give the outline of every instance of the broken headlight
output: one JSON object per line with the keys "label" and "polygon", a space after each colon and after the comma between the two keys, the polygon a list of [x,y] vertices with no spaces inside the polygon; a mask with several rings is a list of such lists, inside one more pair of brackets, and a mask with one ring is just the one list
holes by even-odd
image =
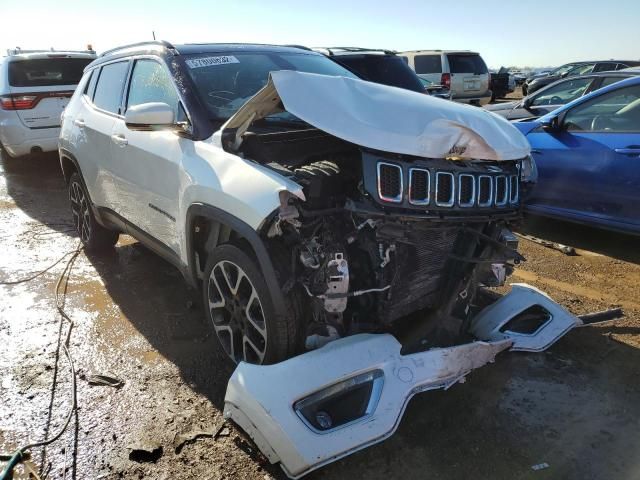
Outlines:
{"label": "broken headlight", "polygon": [[367,417],[374,412],[380,397],[384,380],[383,370],[374,370],[350,378],[320,390],[294,403],[293,407],[296,413],[306,425],[316,433],[326,433]]}
{"label": "broken headlight", "polygon": [[520,168],[520,173],[521,181],[525,183],[536,183],[538,178],[538,172],[536,163],[532,155],[529,155],[522,160]]}

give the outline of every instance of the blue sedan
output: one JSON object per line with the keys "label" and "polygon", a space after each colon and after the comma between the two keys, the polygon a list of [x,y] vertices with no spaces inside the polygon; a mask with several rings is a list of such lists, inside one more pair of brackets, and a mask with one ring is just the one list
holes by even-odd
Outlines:
{"label": "blue sedan", "polygon": [[528,213],[556,218],[623,232],[640,234],[640,78],[631,78],[611,85],[576,100],[534,121],[513,123],[530,141],[539,174],[538,182],[525,200]]}

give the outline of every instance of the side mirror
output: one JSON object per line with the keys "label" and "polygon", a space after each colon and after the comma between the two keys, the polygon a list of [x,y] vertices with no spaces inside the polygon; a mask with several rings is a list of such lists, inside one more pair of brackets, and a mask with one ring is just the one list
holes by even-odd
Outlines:
{"label": "side mirror", "polygon": [[564,122],[565,112],[553,116],[540,122],[540,126],[541,126],[543,130],[551,132],[558,132],[564,130]]}
{"label": "side mirror", "polygon": [[127,109],[125,116],[125,123],[127,127],[132,130],[153,130],[171,128],[175,126],[175,115],[174,111],[168,104],[159,102],[151,102],[133,106]]}
{"label": "side mirror", "polygon": [[532,101],[533,100],[529,97],[525,97],[521,102],[521,107],[527,110],[528,110],[531,105]]}
{"label": "side mirror", "polygon": [[559,76],[562,78],[566,78],[568,76],[569,72],[564,72]]}

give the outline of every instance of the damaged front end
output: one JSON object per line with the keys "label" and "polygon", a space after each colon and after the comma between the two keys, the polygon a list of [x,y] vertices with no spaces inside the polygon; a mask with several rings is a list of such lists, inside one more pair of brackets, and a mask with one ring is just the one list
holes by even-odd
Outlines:
{"label": "damaged front end", "polygon": [[509,123],[479,109],[440,101],[423,95],[357,80],[287,71],[280,71],[222,127],[219,142],[226,150],[264,166],[297,183],[303,190],[305,199],[285,191],[280,192],[280,209],[262,228],[266,244],[274,258],[284,295],[301,299],[293,310],[304,313],[294,320],[299,331],[299,352],[314,349],[338,338],[365,332],[392,332],[398,336],[417,339],[418,343],[404,342],[406,351],[427,346],[449,346],[465,341],[472,317],[485,305],[478,295],[478,286],[500,286],[521,258],[511,226],[521,218],[520,200],[532,169],[527,141]]}

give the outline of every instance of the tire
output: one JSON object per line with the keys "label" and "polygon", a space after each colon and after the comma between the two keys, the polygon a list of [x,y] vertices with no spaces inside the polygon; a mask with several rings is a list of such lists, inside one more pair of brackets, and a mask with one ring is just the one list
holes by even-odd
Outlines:
{"label": "tire", "polygon": [[119,236],[119,232],[107,229],[97,222],[91,208],[91,201],[79,174],[76,172],[71,175],[68,186],[70,203],[74,226],[86,250],[97,252],[111,249],[117,243]]}
{"label": "tire", "polygon": [[[255,364],[269,364],[278,362],[290,357],[296,353],[296,329],[291,327],[296,318],[283,318],[276,313],[270,293],[260,269],[251,257],[235,245],[225,244],[215,248],[210,254],[207,262],[203,284],[203,302],[208,318],[225,353],[235,363],[242,361]],[[296,317],[296,312],[289,310],[290,317]]]}

